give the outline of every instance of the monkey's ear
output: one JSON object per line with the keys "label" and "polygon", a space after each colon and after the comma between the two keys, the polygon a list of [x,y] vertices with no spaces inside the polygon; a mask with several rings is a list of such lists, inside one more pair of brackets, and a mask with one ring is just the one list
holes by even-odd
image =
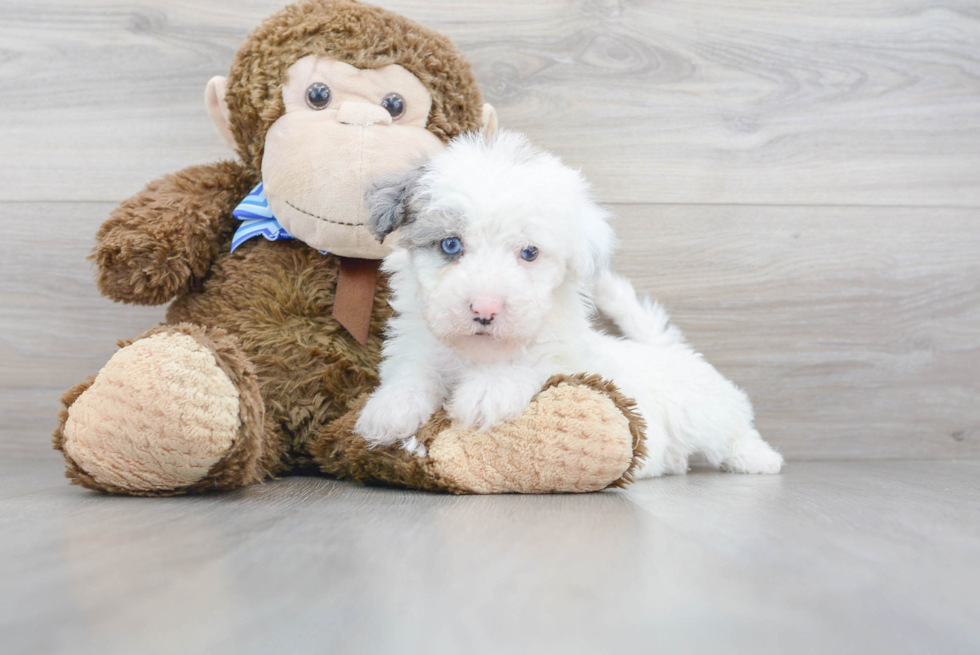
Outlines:
{"label": "monkey's ear", "polygon": [[493,106],[489,104],[484,104],[482,110],[482,118],[481,123],[484,137],[489,140],[491,138],[496,134],[498,127],[498,121],[496,112]]}
{"label": "monkey's ear", "polygon": [[367,227],[380,243],[391,232],[414,219],[410,206],[411,194],[424,171],[424,166],[413,169],[386,174],[372,183],[367,192],[366,199],[368,211]]}
{"label": "monkey's ear", "polygon": [[234,150],[238,148],[230,128],[230,113],[226,102],[227,78],[220,76],[215,76],[209,80],[205,93],[205,103],[209,114],[217,130],[226,143]]}

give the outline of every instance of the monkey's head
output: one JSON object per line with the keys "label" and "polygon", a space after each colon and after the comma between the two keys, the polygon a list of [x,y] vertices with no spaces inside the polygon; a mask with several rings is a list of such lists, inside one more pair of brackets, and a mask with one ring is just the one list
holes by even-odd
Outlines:
{"label": "monkey's head", "polygon": [[228,78],[214,77],[208,84],[205,102],[216,127],[246,166],[260,173],[272,212],[287,231],[313,247],[347,257],[380,259],[389,249],[378,243],[365,226],[368,216],[364,193],[372,181],[385,173],[408,168],[444,148],[447,141],[469,130],[495,131],[497,121],[492,107],[485,105],[470,66],[446,37],[395,14],[351,0],[305,0],[291,5],[265,20],[248,38],[235,57]]}

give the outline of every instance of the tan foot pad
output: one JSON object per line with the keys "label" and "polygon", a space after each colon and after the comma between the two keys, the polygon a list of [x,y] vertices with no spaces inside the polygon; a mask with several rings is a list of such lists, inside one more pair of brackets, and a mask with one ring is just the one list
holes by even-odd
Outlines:
{"label": "tan foot pad", "polygon": [[69,407],[64,432],[64,451],[80,467],[100,483],[133,490],[173,489],[192,484],[204,478],[210,470],[230,449],[240,428],[239,392],[226,373],[218,366],[213,353],[187,334],[163,333],[141,339],[118,351],[105,366],[88,389]]}
{"label": "tan foot pad", "polygon": [[476,432],[447,427],[430,443],[428,454],[432,467],[439,476],[453,485],[470,493],[540,493],[597,491],[608,487],[627,474],[634,460],[634,440],[629,419],[611,398],[588,386],[563,383],[544,389],[519,417],[485,432]]}

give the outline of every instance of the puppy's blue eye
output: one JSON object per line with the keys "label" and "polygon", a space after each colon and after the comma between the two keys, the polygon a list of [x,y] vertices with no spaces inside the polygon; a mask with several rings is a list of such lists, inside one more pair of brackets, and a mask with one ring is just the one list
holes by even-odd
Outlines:
{"label": "puppy's blue eye", "polygon": [[531,261],[535,260],[538,255],[538,249],[533,246],[527,246],[522,250],[520,254],[521,258],[527,261]]}
{"label": "puppy's blue eye", "polygon": [[462,243],[460,239],[456,237],[449,237],[441,241],[441,248],[444,253],[448,255],[453,256],[460,254],[462,250]]}

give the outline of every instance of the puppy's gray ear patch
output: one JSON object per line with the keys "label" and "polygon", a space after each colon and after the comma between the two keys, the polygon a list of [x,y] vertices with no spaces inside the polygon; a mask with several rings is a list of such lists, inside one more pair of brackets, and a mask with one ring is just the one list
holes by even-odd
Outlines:
{"label": "puppy's gray ear patch", "polygon": [[418,168],[386,174],[371,184],[366,195],[368,214],[367,227],[379,242],[396,229],[413,220],[410,204],[411,194],[424,170],[424,166]]}

